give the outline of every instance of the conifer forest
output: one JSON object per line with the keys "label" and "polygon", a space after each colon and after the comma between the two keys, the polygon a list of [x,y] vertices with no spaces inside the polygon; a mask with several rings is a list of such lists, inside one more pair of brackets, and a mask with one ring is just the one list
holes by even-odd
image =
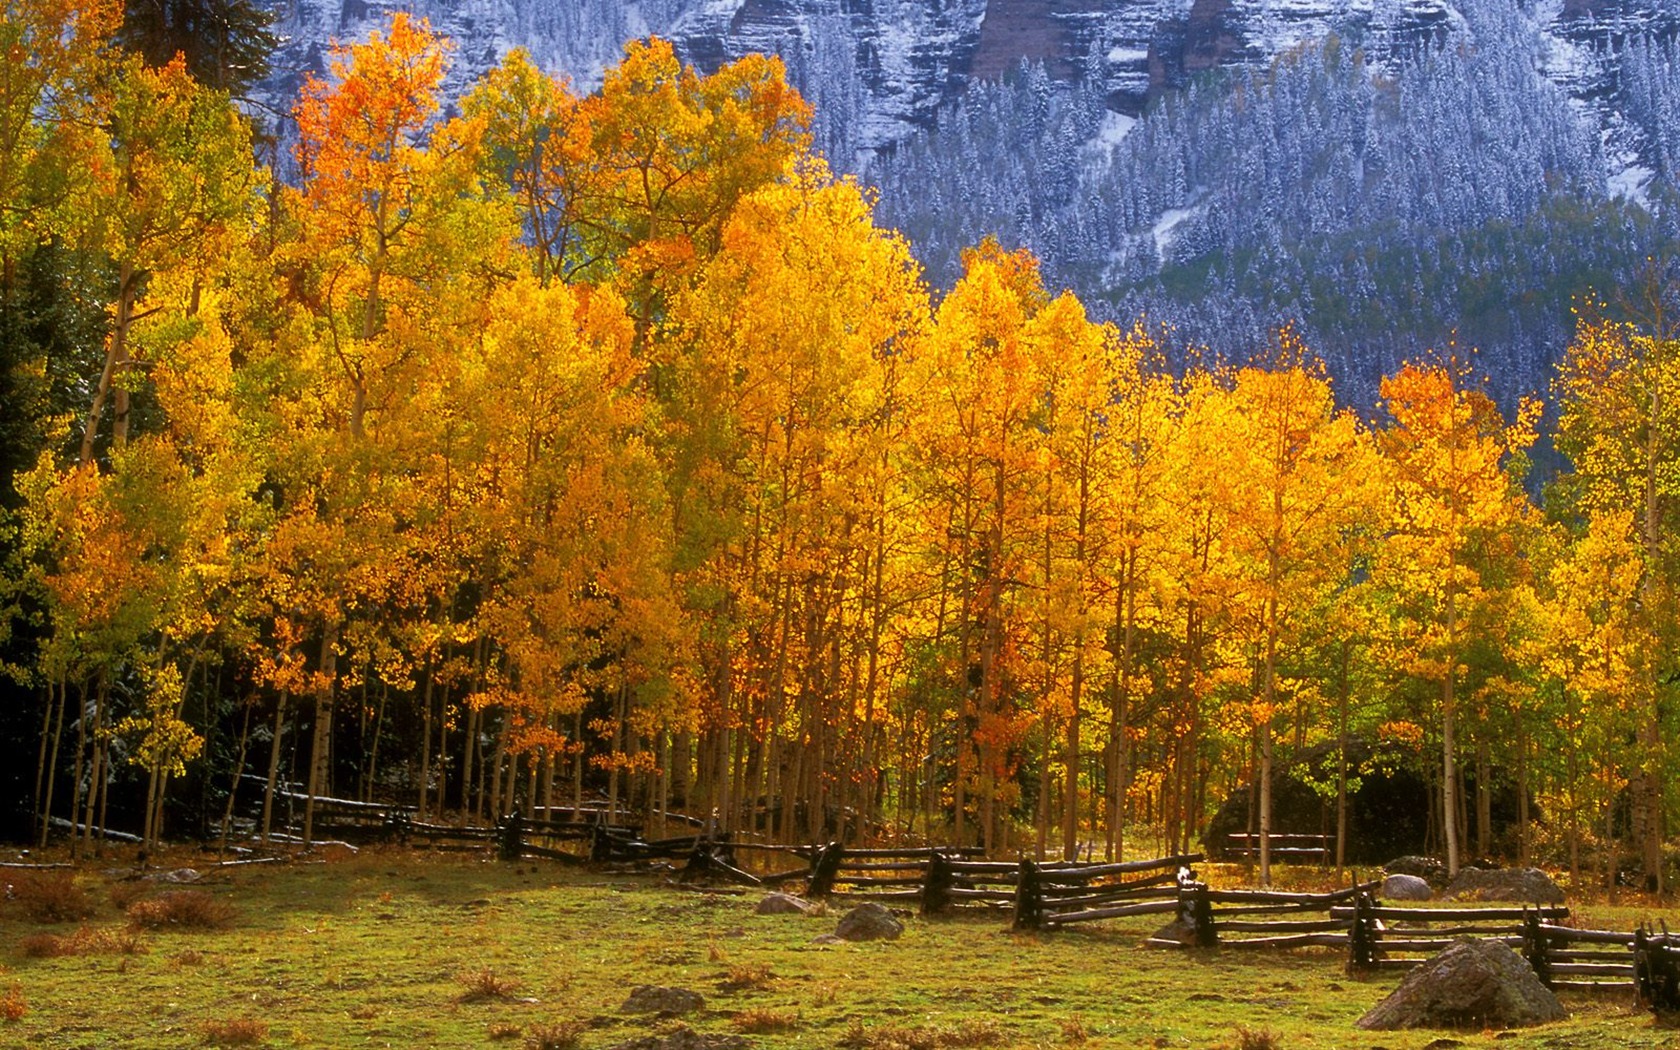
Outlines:
{"label": "conifer forest", "polygon": [[[910,144],[867,179],[839,173],[816,146],[814,114],[776,58],[752,55],[700,73],[657,36],[636,41],[586,90],[513,51],[462,93],[445,88],[454,48],[422,19],[396,13],[372,36],[342,43],[289,104],[294,132],[279,137],[246,99],[273,39],[247,4],[222,4],[237,37],[177,40],[110,0],[4,0],[0,92],[0,808],[7,837],[95,851],[109,828],[152,842],[269,836],[274,792],[409,803],[430,819],[488,825],[504,814],[597,801],[654,826],[679,813],[769,841],[952,842],[1004,857],[1163,855],[1198,849],[1216,809],[1236,797],[1257,831],[1328,832],[1351,858],[1362,833],[1349,804],[1362,785],[1406,773],[1419,784],[1413,851],[1545,860],[1591,881],[1680,879],[1680,752],[1680,274],[1651,225],[1644,265],[1556,293],[1557,366],[1532,397],[1515,394],[1472,337],[1404,347],[1365,383],[1325,334],[1397,328],[1355,271],[1416,265],[1421,280],[1450,283],[1484,251],[1525,260],[1550,229],[1597,221],[1555,208],[1493,247],[1444,238],[1430,264],[1402,237],[1358,253],[1325,239],[1322,272],[1272,260],[1240,199],[1184,217],[1171,239],[1234,261],[1199,272],[1201,330],[1221,327],[1258,281],[1292,303],[1335,274],[1342,328],[1239,324],[1193,348],[1113,273],[1186,283],[1145,236],[1111,259],[1105,301],[1071,292],[1084,190],[1041,200],[1069,239],[1046,266],[1006,229],[979,229],[972,194],[946,199],[937,231]],[[1325,47],[1216,104],[1190,96],[1135,128],[1121,148],[1184,157],[1183,113],[1201,105],[1230,127],[1276,118],[1281,91],[1327,102],[1311,127],[1340,142],[1356,95],[1380,111],[1388,88],[1346,50]],[[1573,178],[1549,112],[1510,119],[1470,105],[1562,185]],[[1102,196],[1099,220],[1208,180],[1177,160]],[[975,92],[942,134],[961,137],[1025,97]],[[1498,60],[1443,52],[1437,75],[1491,92]],[[1320,209],[1388,207],[1352,197],[1253,220],[1309,228]],[[1279,134],[1238,182],[1258,192],[1293,140]],[[1284,785],[1315,798],[1311,827],[1282,821]],[[1436,207],[1480,207],[1472,171]],[[1395,172],[1427,147],[1395,137],[1386,148]],[[1646,91],[1665,115],[1673,83],[1655,77]],[[1020,182],[1054,196],[1056,165]]]}

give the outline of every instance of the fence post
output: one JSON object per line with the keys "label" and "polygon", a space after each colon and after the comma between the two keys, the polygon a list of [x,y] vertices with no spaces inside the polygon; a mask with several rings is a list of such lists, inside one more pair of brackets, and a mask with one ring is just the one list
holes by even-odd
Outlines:
{"label": "fence post", "polygon": [[1015,893],[1013,929],[1042,929],[1044,922],[1045,901],[1037,864],[1030,859],[1022,858],[1019,864]]}
{"label": "fence post", "polygon": [[1634,959],[1635,979],[1638,1001],[1658,1015],[1672,1015],[1680,1011],[1680,957],[1680,951],[1670,945],[1667,933],[1657,937],[1643,923],[1634,933]]}
{"label": "fence post", "polygon": [[408,844],[411,832],[411,822],[407,812],[399,807],[393,807],[387,814],[383,823],[380,836],[387,842],[393,842],[404,845]]}
{"label": "fence post", "polygon": [[1550,989],[1554,987],[1554,979],[1551,969],[1548,953],[1550,939],[1541,926],[1540,914],[1538,910],[1530,911],[1525,905],[1523,917],[1523,944],[1522,953],[1543,985]]}
{"label": "fence post", "polygon": [[806,891],[806,897],[827,896],[833,892],[833,885],[838,875],[844,852],[841,843],[832,841],[823,847],[816,857]]}
{"label": "fence post", "polygon": [[606,863],[613,859],[611,838],[605,826],[598,822],[592,825],[591,833],[590,862],[595,863]]}
{"label": "fence post", "polygon": [[1362,972],[1375,968],[1376,953],[1376,931],[1374,917],[1372,913],[1373,903],[1369,893],[1361,892],[1356,897],[1354,903],[1355,916],[1349,932],[1349,954],[1348,969],[1352,972]]}
{"label": "fence post", "polygon": [[502,861],[516,861],[521,858],[523,849],[523,819],[517,811],[504,818],[498,830],[498,855]]}
{"label": "fence post", "polygon": [[923,916],[946,913],[951,904],[950,893],[953,883],[953,873],[950,861],[942,851],[934,850],[931,855],[921,891],[920,911]]}
{"label": "fence post", "polygon": [[[1208,894],[1209,888],[1206,883],[1198,881],[1189,885],[1188,919],[1194,931],[1195,948],[1210,948],[1218,945],[1218,936]],[[1181,914],[1185,907],[1181,902]]]}

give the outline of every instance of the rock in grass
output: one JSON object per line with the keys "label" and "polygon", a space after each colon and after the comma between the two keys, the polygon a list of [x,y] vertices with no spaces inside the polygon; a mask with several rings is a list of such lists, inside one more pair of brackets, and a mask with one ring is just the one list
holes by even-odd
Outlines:
{"label": "rock in grass", "polygon": [[1551,904],[1563,903],[1564,892],[1548,875],[1536,868],[1492,869],[1463,868],[1442,894],[1449,898],[1494,901],[1531,902]]}
{"label": "rock in grass", "polygon": [[1391,874],[1384,879],[1380,887],[1379,896],[1384,899],[1398,901],[1426,901],[1431,900],[1434,892],[1426,880],[1418,876],[1402,874]]}
{"label": "rock in grass", "polygon": [[903,931],[903,926],[886,907],[874,902],[867,902],[854,907],[841,918],[834,935],[843,941],[896,940]]}
{"label": "rock in grass", "polygon": [[1408,875],[1422,878],[1433,886],[1445,885],[1447,878],[1446,865],[1437,858],[1409,855],[1396,858],[1385,864],[1383,869],[1386,875]]}
{"label": "rock in grass", "polygon": [[1564,1019],[1568,1016],[1554,994],[1542,984],[1527,962],[1500,942],[1460,940],[1409,973],[1397,989],[1355,1023],[1359,1029],[1390,1030],[1414,1028],[1503,1028],[1526,1027]]}
{"label": "rock in grass", "polygon": [[788,914],[808,914],[812,907],[810,903],[796,896],[779,892],[771,892],[756,906],[755,913],[761,915]]}
{"label": "rock in grass", "polygon": [[698,993],[687,989],[648,985],[636,986],[620,1009],[622,1013],[641,1014],[649,1013],[686,1014],[704,1007],[704,997]]}

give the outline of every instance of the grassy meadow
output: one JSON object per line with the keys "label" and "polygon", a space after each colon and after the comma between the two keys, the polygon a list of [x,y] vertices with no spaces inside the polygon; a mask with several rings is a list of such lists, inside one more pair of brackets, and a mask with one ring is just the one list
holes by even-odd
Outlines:
{"label": "grassy meadow", "polygon": [[[758,892],[683,890],[655,878],[394,850],[337,852],[291,863],[210,870],[211,860],[185,853],[154,861],[152,870],[199,865],[209,877],[190,889],[131,877],[121,855],[86,863],[72,875],[0,870],[9,892],[0,906],[0,1047],[485,1047],[597,1050],[686,1027],[704,1035],[741,1036],[750,1047],[937,1050],[943,1047],[1171,1047],[1264,1050],[1484,1047],[1561,1049],[1680,1047],[1680,1031],[1658,1025],[1625,995],[1565,995],[1571,1021],[1523,1031],[1365,1033],[1352,1022],[1398,983],[1399,974],[1349,978],[1340,953],[1324,950],[1169,953],[1138,946],[1160,917],[1107,923],[1051,935],[1011,934],[1005,915],[926,920],[909,913],[899,941],[819,946],[812,938],[833,930],[840,906],[823,916],[757,916]],[[705,995],[703,1010],[680,1019],[620,1014],[632,986],[676,985]],[[1646,907],[1577,906],[1577,923],[1623,927],[1665,914]],[[1214,868],[1211,882],[1236,885],[1241,870]]]}

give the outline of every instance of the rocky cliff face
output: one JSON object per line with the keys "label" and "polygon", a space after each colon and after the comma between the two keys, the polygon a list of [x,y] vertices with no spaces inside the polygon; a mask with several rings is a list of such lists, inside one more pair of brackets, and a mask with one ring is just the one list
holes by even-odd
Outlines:
{"label": "rocky cliff face", "polygon": [[[1450,0],[412,0],[279,0],[279,29],[287,39],[268,90],[275,105],[288,106],[307,71],[321,69],[330,40],[360,38],[399,6],[423,15],[458,43],[451,88],[462,89],[512,47],[525,47],[546,67],[588,87],[617,56],[623,40],[652,33],[672,38],[686,59],[707,70],[755,50],[781,54],[794,81],[817,106],[819,144],[840,164],[857,166],[935,120],[938,109],[974,78],[999,77],[1024,60],[1043,63],[1055,78],[1099,84],[1114,112],[1136,116],[1154,97],[1222,64],[1261,63],[1333,30],[1379,56],[1461,28],[1465,20]],[[1671,0],[1520,0],[1524,14],[1546,28],[1551,45],[1542,71],[1590,104],[1614,90],[1614,54],[1628,32],[1680,23]]]}
{"label": "rocky cliff face", "polygon": [[330,40],[360,38],[398,7],[424,15],[458,43],[453,80],[464,86],[513,46],[529,49],[542,64],[587,86],[615,59],[623,40],[652,33],[672,38],[686,58],[706,70],[755,50],[778,53],[829,124],[845,123],[846,143],[857,150],[879,150],[933,120],[935,112],[973,77],[999,77],[1022,61],[1041,62],[1059,79],[1091,79],[1103,85],[1115,111],[1136,115],[1154,93],[1181,85],[1198,72],[1230,62],[1259,62],[1330,29],[1395,38],[1427,31],[1454,18],[1442,0],[627,0],[421,0],[411,5],[384,0],[281,0],[279,28],[286,40],[269,86],[276,102],[292,97],[306,72],[321,69]]}

